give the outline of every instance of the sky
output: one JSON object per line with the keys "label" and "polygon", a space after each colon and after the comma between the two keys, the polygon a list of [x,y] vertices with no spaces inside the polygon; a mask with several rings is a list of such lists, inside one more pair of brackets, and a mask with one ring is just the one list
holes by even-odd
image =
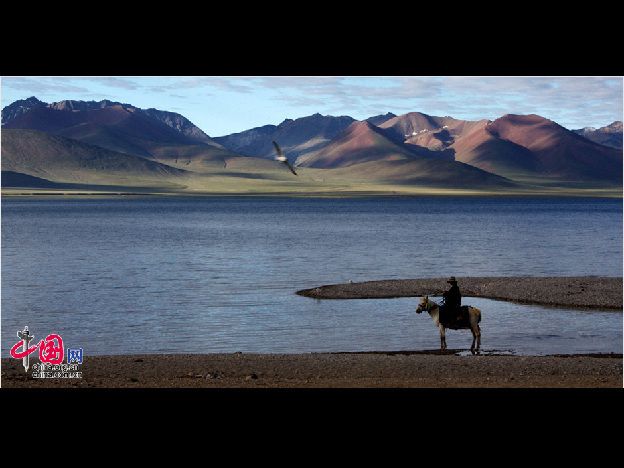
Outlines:
{"label": "sky", "polygon": [[116,76],[112,77],[2,77],[0,90],[2,108],[17,100],[35,96],[46,103],[67,100],[113,100],[144,108],[154,108],[182,114],[210,136],[220,136],[268,124],[278,124],[287,118],[293,119],[317,113],[325,115],[348,115],[358,120],[389,112],[400,114],[416,111],[436,116],[448,116],[466,120],[494,119],[508,113],[525,114],[534,113],[553,120],[567,128],[602,127],[616,120],[622,120],[623,87],[622,77],[409,77],[356,77],[352,76],[270,77],[254,76],[232,77],[193,77],[189,76],[151,77]]}

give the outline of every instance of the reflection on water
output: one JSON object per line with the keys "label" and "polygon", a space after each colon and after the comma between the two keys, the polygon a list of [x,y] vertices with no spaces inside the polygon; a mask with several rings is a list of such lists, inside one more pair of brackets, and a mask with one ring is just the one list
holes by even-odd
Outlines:
{"label": "reflection on water", "polygon": [[[323,284],[380,279],[442,276],[587,275],[622,276],[622,200],[431,198],[333,200],[211,198],[207,199],[2,200],[2,356],[7,356],[17,330],[28,324],[37,338],[52,332],[61,333],[69,345],[84,346],[86,355],[161,352],[287,352],[437,349],[440,337],[427,315],[415,315],[416,299],[321,301],[295,296],[294,291]],[[483,348],[536,354],[622,351],[622,313],[538,308],[470,298],[469,302],[483,309]],[[467,348],[471,341],[470,331],[448,331],[448,348]]]}

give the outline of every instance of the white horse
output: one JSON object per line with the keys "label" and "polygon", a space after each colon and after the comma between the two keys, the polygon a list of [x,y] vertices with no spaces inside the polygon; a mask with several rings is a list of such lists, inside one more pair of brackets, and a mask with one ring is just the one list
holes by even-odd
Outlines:
{"label": "white horse", "polygon": [[447,348],[445,336],[445,332],[446,328],[455,329],[470,329],[473,335],[473,341],[471,347],[471,353],[480,350],[481,334],[479,324],[481,320],[481,312],[478,308],[470,306],[463,306],[462,309],[467,310],[467,314],[462,314],[458,317],[440,319],[440,306],[433,301],[429,300],[428,296],[424,296],[416,309],[416,313],[420,313],[424,311],[428,312],[433,320],[435,325],[439,328],[441,340],[441,351]]}

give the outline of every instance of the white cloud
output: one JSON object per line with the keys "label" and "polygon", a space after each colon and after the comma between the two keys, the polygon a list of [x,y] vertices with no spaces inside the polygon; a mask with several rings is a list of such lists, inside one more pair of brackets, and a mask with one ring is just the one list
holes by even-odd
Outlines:
{"label": "white cloud", "polygon": [[306,111],[326,113],[364,118],[374,113],[419,111],[435,115],[447,115],[467,119],[494,118],[507,113],[536,113],[556,121],[569,128],[603,125],[622,118],[622,79],[618,77],[340,77],[311,76],[307,77],[261,77],[247,76],[235,77],[209,76],[205,77],[87,77],[81,78],[11,77],[2,79],[5,87],[40,96],[66,94],[93,95],[94,85],[115,99],[115,91],[127,93],[138,92],[144,98],[154,93],[154,101],[159,101],[159,94],[178,99],[223,96],[226,102],[229,95],[255,95],[255,105],[266,101],[266,106],[286,115]]}
{"label": "white cloud", "polygon": [[86,80],[98,83],[107,87],[116,88],[127,90],[136,90],[141,88],[142,86],[140,83],[140,78],[138,79],[115,77],[102,77],[98,78],[86,78]]}
{"label": "white cloud", "polygon": [[33,95],[47,95],[60,92],[69,93],[88,93],[89,89],[83,86],[79,86],[66,79],[65,80],[53,78],[19,77],[2,77],[2,86],[21,92],[27,91]]}

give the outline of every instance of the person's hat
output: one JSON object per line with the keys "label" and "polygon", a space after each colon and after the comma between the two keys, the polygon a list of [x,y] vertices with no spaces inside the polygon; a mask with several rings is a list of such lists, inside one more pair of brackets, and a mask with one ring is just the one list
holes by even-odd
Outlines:
{"label": "person's hat", "polygon": [[453,276],[451,276],[447,281],[447,283],[454,284],[452,283],[457,283],[456,278]]}

